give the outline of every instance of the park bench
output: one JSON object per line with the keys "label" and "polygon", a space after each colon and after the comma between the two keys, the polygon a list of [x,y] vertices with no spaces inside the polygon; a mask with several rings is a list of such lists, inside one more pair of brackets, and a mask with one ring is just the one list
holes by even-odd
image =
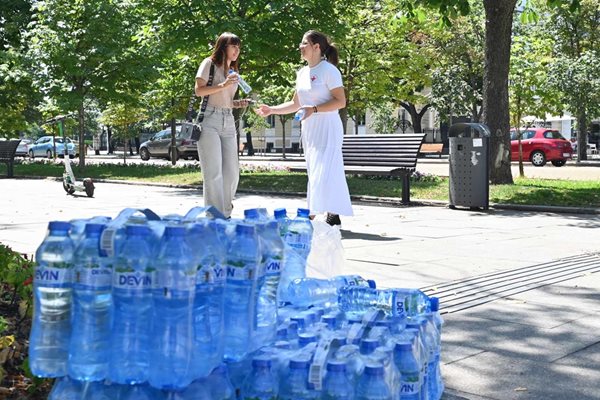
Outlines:
{"label": "park bench", "polygon": [[442,154],[443,148],[443,143],[423,143],[420,150],[419,154],[423,156],[430,155],[438,155],[440,159]]}
{"label": "park bench", "polygon": [[[416,134],[362,135],[345,135],[343,139],[342,154],[343,152],[344,167],[346,174],[369,176],[400,176],[402,180],[402,203],[407,205],[410,201],[410,176],[415,171],[419,150],[426,134],[418,133]],[[291,171],[306,171],[306,167],[293,167]]]}
{"label": "park bench", "polygon": [[7,177],[12,178],[14,174],[14,168],[13,170],[15,154],[18,146],[20,142],[20,139],[15,139],[13,140],[0,140],[0,163],[5,163],[7,166]]}

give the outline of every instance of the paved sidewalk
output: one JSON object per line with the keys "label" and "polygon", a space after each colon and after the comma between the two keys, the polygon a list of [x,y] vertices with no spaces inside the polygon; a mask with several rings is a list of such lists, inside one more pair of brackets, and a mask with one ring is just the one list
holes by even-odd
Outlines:
{"label": "paved sidewalk", "polygon": [[[417,287],[439,294],[446,309],[443,339],[443,373],[447,389],[443,399],[541,400],[600,399],[600,272],[600,215],[571,214],[502,210],[478,212],[437,207],[386,207],[356,204],[354,217],[343,217],[342,237],[347,261],[345,273],[357,273],[376,280],[381,287]],[[47,221],[55,219],[66,220],[97,215],[115,216],[124,207],[147,207],[160,214],[184,213],[193,206],[202,204],[201,193],[196,190],[155,186],[97,183],[95,198],[65,196],[60,182],[51,180],[0,179],[0,242],[20,252],[32,254],[44,237]],[[241,217],[244,209],[259,206],[269,208],[286,207],[289,211],[306,204],[303,198],[242,194],[235,201],[234,217]]]}

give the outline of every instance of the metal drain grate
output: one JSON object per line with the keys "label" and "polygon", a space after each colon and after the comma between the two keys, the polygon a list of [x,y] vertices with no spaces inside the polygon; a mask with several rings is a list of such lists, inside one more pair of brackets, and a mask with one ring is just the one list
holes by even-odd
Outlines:
{"label": "metal drain grate", "polygon": [[456,312],[491,302],[496,300],[541,287],[569,280],[586,275],[600,272],[600,253],[588,253],[554,261],[511,270],[501,271],[427,287],[421,289],[426,295],[440,297],[440,312],[444,314]]}

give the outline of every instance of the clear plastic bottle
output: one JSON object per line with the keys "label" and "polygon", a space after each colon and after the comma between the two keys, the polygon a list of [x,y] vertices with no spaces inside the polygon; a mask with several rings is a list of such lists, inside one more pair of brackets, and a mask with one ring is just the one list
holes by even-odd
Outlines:
{"label": "clear plastic bottle", "polygon": [[[239,74],[238,72],[238,82],[239,86],[244,93],[247,94],[253,89],[251,87]],[[236,71],[232,69],[230,69],[229,72],[229,74],[236,73]]]}
{"label": "clear plastic bottle", "polygon": [[149,328],[152,318],[152,283],[154,275],[154,256],[151,249],[151,231],[149,227],[142,225],[127,225],[126,230],[126,238],[117,255],[114,262],[113,285],[112,289],[114,309],[112,334],[111,335],[109,379],[113,382],[127,385],[146,382],[148,378],[148,371],[150,360],[150,335]]}
{"label": "clear plastic bottle", "polygon": [[108,373],[109,354],[108,350],[110,346],[112,297],[111,291],[112,277],[112,260],[107,257],[102,257],[100,253],[100,236],[106,225],[102,224],[88,223],[85,228],[85,236],[76,249],[74,256],[73,301],[73,315],[72,332],[69,347],[69,357],[68,368],[69,374],[72,378],[84,381],[99,381],[105,379]]}
{"label": "clear plastic bottle", "polygon": [[387,315],[398,319],[404,319],[407,317],[415,317],[421,315],[427,311],[429,307],[429,299],[424,293],[417,289],[406,289],[400,288],[380,290],[362,287],[347,286],[340,289],[339,304],[341,310],[352,315],[353,314],[364,312],[371,307],[375,307],[386,312]]}
{"label": "clear plastic bottle", "polygon": [[319,399],[319,393],[309,387],[308,379],[309,375],[310,362],[308,358],[301,357],[303,358],[294,358],[290,360],[288,371],[284,378],[280,380],[279,393],[279,400],[296,400]]}
{"label": "clear plastic bottle", "polygon": [[181,226],[167,226],[159,245],[158,254],[156,258],[156,277],[153,293],[153,315],[149,377],[150,384],[156,388],[177,390],[185,388],[195,379],[193,365],[194,328],[193,319],[193,314],[196,274],[196,267],[192,256],[192,252],[185,240],[186,230]]}
{"label": "clear plastic bottle", "polygon": [[40,377],[59,377],[67,374],[68,347],[71,329],[72,286],[71,282],[73,249],[73,243],[68,234],[70,227],[69,222],[53,221],[48,224],[48,234],[36,252],[36,263],[34,281],[34,312],[29,342],[29,361],[31,370],[34,375]]}
{"label": "clear plastic bottle", "polygon": [[329,360],[326,367],[327,372],[324,381],[321,399],[326,400],[354,400],[354,393],[353,386],[350,380],[348,379],[346,371],[346,363],[342,361]]}
{"label": "clear plastic bottle", "polygon": [[281,275],[278,295],[280,303],[287,303],[287,287],[295,279],[306,277],[306,261],[310,252],[313,232],[312,224],[309,218],[309,209],[299,208],[296,218],[290,222],[284,241],[291,249],[285,253],[285,265]]}
{"label": "clear plastic bottle", "polygon": [[270,358],[264,356],[255,358],[252,361],[252,370],[244,382],[242,390],[242,400],[277,400],[278,392],[278,380],[271,369],[272,362]]}
{"label": "clear plastic bottle", "polygon": [[421,397],[420,392],[420,364],[416,347],[414,341],[400,341],[402,342],[397,342],[394,351],[394,361],[400,373],[400,381],[399,394],[401,400],[420,400]]}
{"label": "clear plastic bottle", "polygon": [[442,329],[444,322],[439,312],[439,299],[436,297],[430,297],[431,314],[427,314],[427,318],[432,322],[436,329],[437,336],[436,359],[436,368],[434,372],[436,379],[436,391],[435,395],[439,398],[442,394],[444,390],[444,385],[440,367],[441,354],[441,350],[442,344],[441,337]]}
{"label": "clear plastic bottle", "polygon": [[214,353],[215,360],[222,361],[224,349],[224,295],[226,280],[226,274],[227,270],[226,266],[225,257],[229,244],[229,240],[227,236],[224,232],[229,223],[212,220],[208,220],[207,225],[209,232],[204,241],[209,250],[214,256],[213,276],[214,280],[212,284],[213,288],[209,299],[211,325],[213,334],[212,336],[213,342],[212,346]]}
{"label": "clear plastic bottle", "polygon": [[49,395],[48,400],[81,400],[82,396],[82,384],[78,381],[71,378],[67,376],[65,376],[56,380],[51,391]]}
{"label": "clear plastic bottle", "polygon": [[299,278],[292,281],[288,286],[286,300],[296,307],[306,307],[318,305],[329,307],[335,305],[338,301],[339,290],[343,287],[348,286],[358,286],[375,288],[375,282],[371,280],[366,280],[357,275],[340,275],[329,279],[307,278]]}
{"label": "clear plastic bottle", "polygon": [[225,287],[225,309],[224,313],[225,319],[225,327],[224,331],[225,343],[224,358],[229,361],[241,361],[251,349],[251,336],[255,330],[256,309],[255,288],[257,283],[256,276],[258,272],[261,254],[253,225],[238,223],[235,229],[235,235],[231,242],[227,256],[227,279]]}
{"label": "clear plastic bottle", "polygon": [[280,237],[285,238],[290,220],[287,215],[287,212],[285,208],[278,208],[274,210],[274,217],[278,223],[279,227]]}
{"label": "clear plastic bottle", "polygon": [[278,301],[277,303],[277,294],[282,268],[284,261],[284,245],[283,241],[279,235],[278,226],[276,220],[271,220],[265,223],[260,233],[262,242],[262,261],[265,278],[264,283],[260,289],[257,307],[257,321],[258,327],[257,337],[260,338],[261,344],[273,341],[276,334]]}
{"label": "clear plastic bottle", "polygon": [[356,388],[356,393],[355,400],[392,400],[392,397],[390,389],[385,381],[384,374],[384,369],[383,365],[377,364],[366,364],[363,373],[358,381]]}
{"label": "clear plastic bottle", "polygon": [[194,324],[194,373],[196,377],[206,377],[221,361],[216,357],[218,349],[213,347],[215,341],[213,337],[217,332],[213,330],[210,314],[210,306],[214,280],[216,260],[216,250],[211,248],[209,237],[212,233],[204,221],[195,224],[189,229],[188,240],[189,246],[192,252],[196,269],[196,279],[193,316]]}
{"label": "clear plastic bottle", "polygon": [[294,120],[299,121],[300,121],[304,118],[305,112],[304,108],[300,108],[295,114],[294,116]]}
{"label": "clear plastic bottle", "polygon": [[229,377],[228,369],[225,364],[221,364],[216,368],[214,369],[208,379],[210,386],[211,400],[233,400],[235,397],[235,392],[233,386]]}

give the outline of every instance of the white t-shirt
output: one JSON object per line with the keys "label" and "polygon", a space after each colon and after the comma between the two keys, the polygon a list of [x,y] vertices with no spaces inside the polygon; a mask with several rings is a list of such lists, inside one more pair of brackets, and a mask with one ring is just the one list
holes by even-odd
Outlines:
{"label": "white t-shirt", "polygon": [[[299,70],[297,74],[296,85],[296,90],[301,106],[310,106],[323,104],[332,99],[331,90],[336,88],[343,87],[341,74],[337,67],[324,60],[312,68],[306,66]],[[338,113],[337,110],[332,112]]]}
{"label": "white t-shirt", "polygon": [[[208,105],[221,108],[233,108],[233,98],[236,92],[238,85],[228,85],[225,89],[213,94],[209,95]],[[210,71],[211,59],[206,57],[202,62],[198,69],[196,78],[200,78],[207,82],[208,82]],[[216,86],[226,80],[225,72],[222,67],[215,65],[213,81],[211,86]]]}

